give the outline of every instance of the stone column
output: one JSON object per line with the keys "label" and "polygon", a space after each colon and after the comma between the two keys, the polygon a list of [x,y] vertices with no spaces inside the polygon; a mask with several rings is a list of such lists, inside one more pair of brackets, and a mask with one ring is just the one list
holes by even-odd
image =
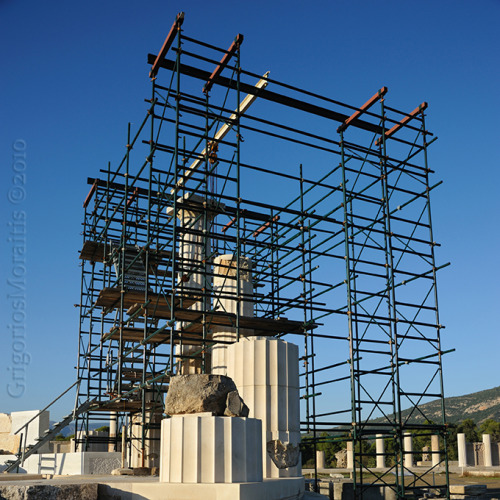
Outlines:
{"label": "stone column", "polygon": [[483,434],[482,436],[483,442],[484,464],[485,467],[491,467],[493,466],[492,461],[492,450],[491,435],[489,434]]}
{"label": "stone column", "polygon": [[[202,294],[207,292],[205,288],[205,280],[210,280],[210,262],[203,263],[204,253],[208,254],[210,250],[210,240],[208,234],[205,234],[205,213],[207,218],[206,224],[210,225],[214,215],[214,211],[204,211],[204,198],[198,195],[187,193],[182,197],[177,202],[183,204],[177,211],[177,218],[181,221],[180,225],[182,229],[179,238],[179,249],[177,283],[177,287],[186,299],[199,299],[187,308],[195,310],[202,310],[203,300]],[[178,374],[201,373],[201,359],[187,359],[180,360]],[[200,345],[182,345],[181,349],[178,345],[175,352],[179,355],[191,355],[200,350]],[[183,329],[184,324],[180,321],[176,326],[179,331]],[[173,215],[173,208],[168,208],[166,214]]]}
{"label": "stone column", "polygon": [[347,469],[353,470],[354,466],[353,447],[353,441],[349,441],[345,444],[347,444],[346,451],[347,451],[346,455],[347,463]]}
{"label": "stone column", "polygon": [[317,469],[325,469],[325,452],[323,451],[317,450],[316,453],[316,455]]}
{"label": "stone column", "polygon": [[413,453],[412,455],[413,450],[413,446],[412,437],[411,433],[406,432],[408,433],[404,433],[404,466],[407,468],[411,468],[414,466]]}
{"label": "stone column", "polygon": [[385,463],[385,443],[383,438],[381,434],[377,434],[376,437],[376,467],[379,468],[385,468],[386,464]]}
{"label": "stone column", "polygon": [[[227,375],[233,379],[243,400],[249,408],[249,417],[262,420],[263,478],[292,477],[302,476],[299,452],[300,438],[298,349],[297,345],[275,338],[250,337],[227,347]],[[297,464],[279,469],[270,457],[276,457],[273,445],[286,447],[286,456],[297,456]],[[271,449],[268,453],[268,443]]]}
{"label": "stone column", "polygon": [[117,425],[117,420],[118,416],[117,412],[110,412],[109,421],[109,433],[108,452],[115,452],[116,450]]}
{"label": "stone column", "polygon": [[[214,277],[213,281],[214,299],[214,309],[219,312],[237,314],[237,296],[238,292],[237,279],[237,259],[233,254],[217,256],[214,260]],[[245,257],[239,257],[239,294],[243,299],[240,303],[240,316],[253,317],[253,301],[252,264],[251,260]],[[212,365],[211,374],[227,375],[227,361],[226,356],[228,344],[224,343],[214,344],[212,351]],[[235,342],[237,338],[236,328],[214,325],[212,329],[214,341]],[[240,328],[240,336],[244,337],[253,332],[246,329]]]}
{"label": "stone column", "polygon": [[458,457],[459,467],[467,467],[467,458],[466,445],[465,434],[463,433],[458,433],[457,435],[458,453]]}
{"label": "stone column", "polygon": [[439,437],[438,435],[435,435],[431,436],[431,447],[432,455],[431,453],[432,465],[433,467],[438,465],[440,462],[440,450]]}
{"label": "stone column", "polygon": [[[145,421],[143,421],[142,413],[139,412],[131,416],[130,434],[132,451],[131,454],[131,467],[158,467],[160,459],[160,439],[161,431],[160,426],[162,419],[162,408],[157,408],[154,410],[147,410],[145,414]],[[153,393],[149,391],[146,394],[146,403],[152,403],[154,399]],[[142,449],[142,438],[143,426],[145,430],[144,449]]]}

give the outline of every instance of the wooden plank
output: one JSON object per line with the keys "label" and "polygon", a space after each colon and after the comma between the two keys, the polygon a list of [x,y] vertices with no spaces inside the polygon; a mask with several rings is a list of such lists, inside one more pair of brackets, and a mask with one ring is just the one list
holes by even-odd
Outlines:
{"label": "wooden plank", "polygon": [[[284,333],[297,334],[304,334],[304,322],[285,319],[278,319],[255,317],[246,317],[242,316],[240,319],[240,328],[245,329],[254,330],[253,335],[275,335]],[[203,316],[203,312],[194,310],[175,308],[175,319],[178,321],[183,321],[192,323],[198,326],[187,327],[189,332],[200,331],[202,326]],[[207,324],[209,329],[214,326],[223,326],[235,328],[237,315],[212,311],[207,311],[206,316]],[[126,313],[133,314],[139,309],[146,309],[146,316],[164,319],[171,319],[171,314],[170,308],[160,305],[155,308],[149,306],[145,308],[140,304],[135,304]],[[311,330],[317,327],[315,324],[307,325],[307,330]]]}
{"label": "wooden plank", "polygon": [[[104,308],[108,310],[120,307],[121,290],[115,286],[110,288],[104,288],[100,293],[94,305]],[[128,309],[137,304],[145,303],[146,299],[146,293],[142,291],[130,290],[126,290],[123,294],[123,300],[124,308]],[[149,307],[152,312],[156,308],[166,311],[170,311],[170,299],[161,294],[157,294],[152,292],[147,292],[147,300],[151,301]],[[202,299],[198,296],[191,295],[177,298],[176,307],[182,303],[185,307],[189,307]]]}

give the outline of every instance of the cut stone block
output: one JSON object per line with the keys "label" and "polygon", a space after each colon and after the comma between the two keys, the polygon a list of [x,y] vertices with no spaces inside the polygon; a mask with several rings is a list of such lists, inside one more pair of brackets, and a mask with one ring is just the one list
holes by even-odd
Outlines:
{"label": "cut stone block", "polygon": [[475,496],[484,494],[487,490],[487,486],[479,484],[463,484],[459,485],[450,485],[450,494],[466,495],[470,495]]}
{"label": "cut stone block", "polygon": [[[38,410],[33,410],[29,411],[11,412],[12,428],[12,434],[13,434],[26,424],[34,417],[37,417],[29,423],[27,433],[23,440],[26,438],[26,445],[34,445],[40,437],[49,429],[49,424],[50,412],[48,411],[41,412]],[[50,445],[48,442],[39,449],[38,453],[48,453],[50,450]],[[21,432],[26,433],[25,429]]]}
{"label": "cut stone block", "polygon": [[258,482],[262,481],[262,456],[261,439],[262,425],[260,420],[236,417],[232,418],[212,416],[207,417],[192,415],[179,415],[162,421],[160,481],[166,483],[225,483]]}
{"label": "cut stone block", "polygon": [[3,433],[0,436],[0,450],[3,450],[4,454],[8,453],[11,454],[17,454],[19,450],[21,435],[11,435]]}
{"label": "cut stone block", "polygon": [[10,434],[12,431],[12,427],[11,416],[8,414],[4,413],[0,413],[0,433],[5,433]]}

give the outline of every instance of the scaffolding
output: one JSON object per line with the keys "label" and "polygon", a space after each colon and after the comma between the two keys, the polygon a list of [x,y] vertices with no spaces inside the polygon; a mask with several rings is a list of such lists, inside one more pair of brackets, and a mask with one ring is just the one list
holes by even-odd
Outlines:
{"label": "scaffolding", "polygon": [[[350,105],[243,69],[241,60],[242,34],[226,50],[187,36],[182,29],[184,15],[179,13],[158,55],[148,55],[152,88],[145,119],[134,132],[129,124],[124,156],[116,166],[102,169],[99,178],[88,178],[91,188],[84,205],[78,370],[78,404],[93,400],[92,409],[77,419],[77,446],[88,447],[89,422],[109,419],[109,412],[132,429],[128,438],[139,457],[137,465],[157,465],[154,444],[159,442],[159,426],[170,375],[209,372],[213,348],[249,335],[281,337],[298,344],[301,351],[301,427],[303,442],[315,447],[325,441],[351,442],[355,498],[360,498],[373,485],[386,485],[401,499],[432,485],[432,473],[439,469],[447,474],[440,493],[448,498],[447,435],[443,393],[441,333],[436,284],[435,246],[431,217],[430,193],[439,183],[432,184],[426,151],[435,138],[425,125],[425,102],[409,114],[386,105],[387,88],[382,88],[362,106]],[[404,437],[407,432],[439,436],[442,450],[430,466],[411,474],[405,458],[422,452],[405,450]],[[216,256],[227,255],[235,277],[234,298],[213,283],[222,276],[213,264]],[[224,310],[221,299],[235,299],[237,304],[253,301],[253,314]],[[385,441],[385,470],[375,467],[377,454],[372,445],[376,437]],[[425,415],[421,405],[436,398],[442,403],[439,415]],[[251,268],[253,294],[243,291],[240,278]],[[222,340],[213,333],[218,328],[229,328],[236,333],[234,340]],[[188,242],[195,252],[183,251]]]}

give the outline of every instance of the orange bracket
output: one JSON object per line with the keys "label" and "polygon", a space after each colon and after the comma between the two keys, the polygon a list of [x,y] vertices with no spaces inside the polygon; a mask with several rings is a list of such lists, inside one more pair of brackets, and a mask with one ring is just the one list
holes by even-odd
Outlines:
{"label": "orange bracket", "polygon": [[158,72],[160,66],[172,44],[174,40],[176,35],[183,23],[184,19],[184,12],[180,12],[177,16],[175,21],[172,26],[164,42],[162,47],[155,60],[150,71],[149,76],[151,78],[155,78]]}
{"label": "orange bracket", "polygon": [[127,208],[129,207],[138,194],[139,191],[138,187],[136,187],[128,199],[126,204]]}
{"label": "orange bracket", "polygon": [[97,178],[93,183],[91,188],[83,204],[83,208],[87,208],[87,207],[91,200],[97,188]]}
{"label": "orange bracket", "polygon": [[268,221],[253,233],[253,237],[255,237],[259,235],[261,233],[274,222],[276,222],[280,219],[279,215],[277,215],[270,220],[272,221]]}
{"label": "orange bracket", "polygon": [[243,34],[238,34],[228,50],[224,55],[219,64],[212,73],[203,88],[203,92],[205,93],[209,92],[215,80],[220,74],[227,65],[229,61],[236,51],[240,46],[243,41]]}
{"label": "orange bracket", "polygon": [[[420,105],[408,115],[403,118],[402,120],[387,131],[386,131],[384,135],[386,139],[392,135],[404,126],[410,121],[418,114],[424,111],[428,106],[428,102],[424,102]],[[382,143],[382,137],[380,137],[376,140],[375,145],[378,146]]]}
{"label": "orange bracket", "polygon": [[385,85],[382,89],[381,89],[374,95],[365,103],[353,114],[338,127],[337,132],[343,131],[348,127],[350,123],[358,118],[374,104],[387,93],[388,89]]}

